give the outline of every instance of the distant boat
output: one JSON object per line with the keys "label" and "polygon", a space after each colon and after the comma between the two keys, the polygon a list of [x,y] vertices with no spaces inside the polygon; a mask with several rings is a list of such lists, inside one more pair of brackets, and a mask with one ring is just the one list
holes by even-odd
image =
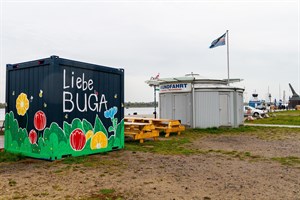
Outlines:
{"label": "distant boat", "polygon": [[258,99],[258,94],[257,93],[253,93],[252,96],[251,100],[249,102],[249,106],[256,108],[258,107],[262,107],[263,101]]}

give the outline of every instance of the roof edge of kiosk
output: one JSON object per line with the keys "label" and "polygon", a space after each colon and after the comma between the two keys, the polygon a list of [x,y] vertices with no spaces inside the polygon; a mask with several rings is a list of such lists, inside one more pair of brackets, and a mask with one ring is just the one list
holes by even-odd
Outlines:
{"label": "roof edge of kiosk", "polygon": [[[159,85],[173,83],[185,82],[186,83],[193,83],[198,86],[199,84],[203,85],[200,87],[212,87],[212,85],[216,85],[216,87],[219,86],[223,88],[224,86],[227,87],[231,87],[233,86],[228,86],[228,80],[226,79],[216,79],[208,78],[201,76],[197,74],[187,74],[187,75],[182,77],[164,78],[152,79],[145,81],[148,85],[152,86],[153,85]],[[236,79],[229,79],[229,83],[235,83],[243,81],[243,79],[239,79],[235,78]]]}
{"label": "roof edge of kiosk", "polygon": [[45,58],[31,61],[23,62],[12,64],[8,64],[6,65],[8,70],[14,70],[28,68],[40,66],[50,64],[51,62],[58,61],[58,65],[59,64],[63,66],[72,66],[72,67],[88,69],[95,70],[99,70],[110,73],[121,73],[125,70],[123,68],[119,68],[111,66],[110,67],[102,65],[93,64],[85,62],[70,60],[71,59],[62,58],[58,56],[54,55],[53,55],[48,58]]}

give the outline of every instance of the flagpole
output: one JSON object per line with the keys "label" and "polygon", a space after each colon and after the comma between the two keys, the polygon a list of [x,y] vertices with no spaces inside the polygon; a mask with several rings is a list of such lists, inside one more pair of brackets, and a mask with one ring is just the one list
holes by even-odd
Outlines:
{"label": "flagpole", "polygon": [[229,87],[229,37],[228,32],[230,31],[226,30],[227,42],[227,74],[228,76],[227,83]]}

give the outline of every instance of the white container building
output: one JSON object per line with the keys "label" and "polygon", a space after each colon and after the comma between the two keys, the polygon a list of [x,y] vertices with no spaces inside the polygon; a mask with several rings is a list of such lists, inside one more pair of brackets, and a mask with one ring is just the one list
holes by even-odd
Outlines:
{"label": "white container building", "polygon": [[[161,79],[157,80],[156,84],[152,84],[159,87],[159,118],[177,119],[181,120],[181,123],[194,128],[225,127],[237,127],[243,124],[243,95],[244,89],[242,88],[227,85],[227,80],[210,79],[201,77],[198,75],[191,74],[184,77],[170,78]],[[239,79],[231,80],[231,82],[241,81]],[[147,82],[150,86],[151,83]]]}

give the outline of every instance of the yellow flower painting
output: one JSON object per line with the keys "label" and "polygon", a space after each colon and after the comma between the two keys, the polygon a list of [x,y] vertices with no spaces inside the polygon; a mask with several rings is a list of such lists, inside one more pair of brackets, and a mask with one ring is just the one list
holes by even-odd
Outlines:
{"label": "yellow flower painting", "polygon": [[24,116],[26,113],[29,107],[29,101],[26,94],[25,93],[21,93],[18,97],[16,101],[16,105],[17,113],[22,116]]}
{"label": "yellow flower painting", "polygon": [[92,137],[91,141],[90,146],[92,150],[104,148],[106,148],[108,144],[108,141],[106,136],[103,132],[99,131],[100,132],[95,133]]}

